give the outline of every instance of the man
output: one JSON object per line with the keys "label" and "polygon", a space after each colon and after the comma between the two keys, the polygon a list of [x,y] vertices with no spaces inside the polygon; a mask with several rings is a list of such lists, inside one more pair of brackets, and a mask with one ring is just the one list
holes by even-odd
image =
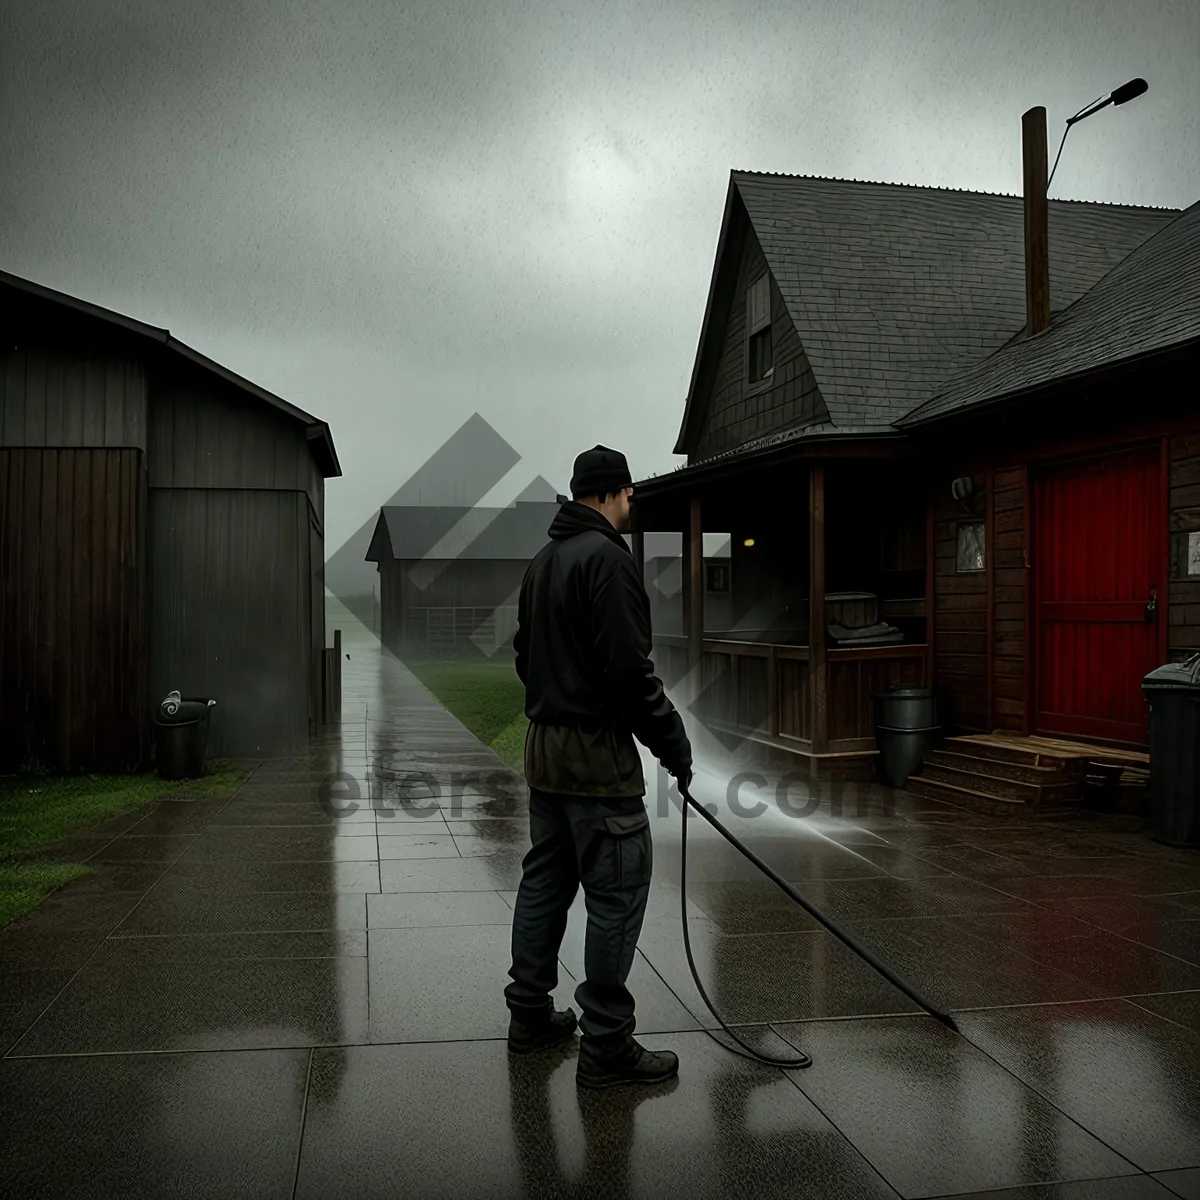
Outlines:
{"label": "man", "polygon": [[646,789],[635,737],[684,785],[690,780],[692,751],[683,723],[652,669],[649,602],[640,573],[621,534],[629,529],[632,481],[624,455],[599,445],[576,458],[570,494],[549,528],[550,542],[531,562],[520,589],[515,669],[526,688],[527,734],[524,765],[530,790],[531,849],[526,856],[513,919],[511,982],[504,991],[511,1016],[508,1047],[519,1054],[556,1045],[574,1037],[575,1011],[555,1012],[550,997],[558,982],[557,958],[571,905],[582,883],[586,902],[585,978],[574,995],[582,1011],[577,1083],[585,1088],[660,1082],[678,1074],[676,1054],[650,1052],[633,1039],[635,1002],[626,985],[644,917],[652,870],[652,842],[643,799]]}

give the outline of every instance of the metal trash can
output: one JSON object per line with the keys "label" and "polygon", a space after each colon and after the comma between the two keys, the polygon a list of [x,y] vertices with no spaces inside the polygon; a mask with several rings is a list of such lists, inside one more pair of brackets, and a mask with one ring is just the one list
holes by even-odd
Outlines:
{"label": "metal trash can", "polygon": [[893,787],[901,788],[920,766],[927,751],[935,745],[940,734],[940,726],[937,721],[936,702],[933,690],[900,686],[875,695],[877,745],[879,749],[879,767],[883,781]]}
{"label": "metal trash can", "polygon": [[1145,676],[1142,687],[1149,709],[1151,838],[1169,846],[1200,847],[1200,653],[1182,662],[1163,665]]}
{"label": "metal trash can", "polygon": [[178,691],[173,691],[162,702],[155,718],[156,732],[156,763],[159,778],[169,780],[201,777],[204,769],[211,712],[217,701],[208,699],[184,699]]}

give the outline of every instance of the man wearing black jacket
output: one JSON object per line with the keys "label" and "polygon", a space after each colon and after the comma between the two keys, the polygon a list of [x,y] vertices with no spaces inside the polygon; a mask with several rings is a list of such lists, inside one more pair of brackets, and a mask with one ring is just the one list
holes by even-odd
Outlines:
{"label": "man wearing black jacket", "polygon": [[570,493],[549,528],[550,543],[531,561],[520,590],[515,668],[526,689],[527,734],[524,765],[530,790],[531,848],[525,858],[513,921],[511,982],[504,991],[510,1012],[509,1049],[520,1054],[570,1040],[576,1027],[575,1011],[555,1012],[550,997],[558,982],[557,958],[571,905],[582,883],[588,915],[585,946],[585,978],[574,994],[582,1011],[577,1083],[587,1087],[659,1082],[678,1074],[675,1054],[649,1052],[632,1038],[635,1002],[626,985],[644,917],[652,870],[652,842],[643,799],[646,787],[635,737],[684,785],[690,780],[692,755],[686,731],[653,668],[649,602],[639,571],[621,534],[629,529],[632,481],[624,455],[598,445],[576,458]]}

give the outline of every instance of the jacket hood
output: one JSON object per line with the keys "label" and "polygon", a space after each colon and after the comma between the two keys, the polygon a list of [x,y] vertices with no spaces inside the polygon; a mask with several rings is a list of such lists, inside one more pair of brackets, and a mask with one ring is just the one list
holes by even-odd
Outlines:
{"label": "jacket hood", "polygon": [[622,536],[603,515],[593,508],[576,501],[571,500],[563,502],[547,532],[552,539],[566,539],[581,533],[589,531],[600,532],[629,552],[629,548]]}

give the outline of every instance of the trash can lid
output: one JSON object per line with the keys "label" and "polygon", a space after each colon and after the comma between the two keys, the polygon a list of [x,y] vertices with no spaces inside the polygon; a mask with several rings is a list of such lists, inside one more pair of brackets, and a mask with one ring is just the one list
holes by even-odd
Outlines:
{"label": "trash can lid", "polygon": [[215,700],[200,698],[185,698],[177,691],[173,691],[159,705],[159,716],[154,719],[160,724],[173,724],[190,723],[195,720],[207,716],[209,710],[216,704]]}
{"label": "trash can lid", "polygon": [[1143,690],[1164,688],[1200,690],[1200,652],[1182,662],[1165,664],[1148,673],[1143,679]]}

